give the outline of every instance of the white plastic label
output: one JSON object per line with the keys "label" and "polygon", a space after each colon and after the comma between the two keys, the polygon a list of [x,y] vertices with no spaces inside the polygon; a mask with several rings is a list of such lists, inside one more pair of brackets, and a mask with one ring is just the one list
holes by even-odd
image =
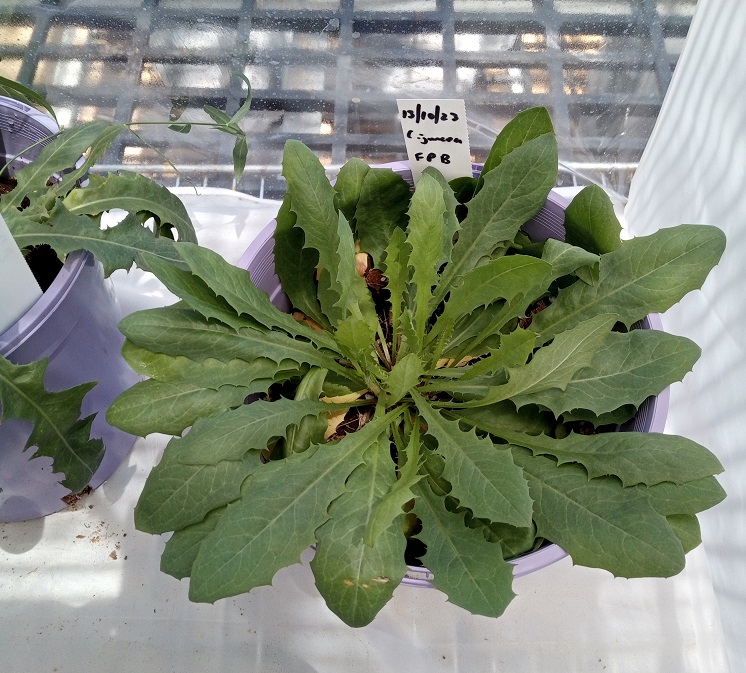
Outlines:
{"label": "white plastic label", "polygon": [[414,181],[418,180],[423,170],[428,166],[432,166],[440,171],[447,180],[472,175],[471,161],[464,99],[398,99],[397,103],[406,147],[412,170]]}
{"label": "white plastic label", "polygon": [[12,325],[42,296],[42,292],[2,217],[0,215],[0,334],[4,333]]}

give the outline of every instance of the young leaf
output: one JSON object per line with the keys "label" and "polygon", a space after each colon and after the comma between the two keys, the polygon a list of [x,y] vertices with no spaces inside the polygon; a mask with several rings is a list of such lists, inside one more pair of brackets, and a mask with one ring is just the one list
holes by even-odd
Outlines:
{"label": "young leaf", "polygon": [[415,511],[424,526],[418,537],[428,546],[424,561],[434,575],[433,584],[448,596],[450,602],[473,613],[496,618],[501,615],[515,595],[512,590],[513,568],[503,559],[500,545],[488,543],[481,531],[464,526],[464,514],[453,514],[445,508],[442,497],[435,496],[426,483],[420,481],[413,489],[416,495]]}
{"label": "young leaf", "polygon": [[461,506],[469,508],[476,517],[509,524],[519,527],[529,526],[531,522],[532,503],[525,480],[519,468],[514,465],[510,451],[494,445],[490,438],[479,438],[474,431],[462,431],[457,422],[447,420],[421,397],[416,406],[427,425],[427,434],[438,441],[437,453],[445,459],[442,477],[449,481],[452,488],[450,495],[458,500]]}
{"label": "young leaf", "polygon": [[415,386],[419,383],[421,375],[425,372],[421,361],[415,353],[409,353],[398,360],[390,372],[386,381],[385,392],[385,404],[386,408],[392,407],[396,404]]}
{"label": "young leaf", "polygon": [[369,623],[392,596],[394,590],[406,573],[407,568],[404,562],[405,539],[402,528],[403,513],[400,509],[398,518],[391,521],[379,537],[374,548],[363,541],[364,533],[376,508],[397,482],[391,458],[388,433],[382,433],[365,451],[363,464],[354,470],[347,481],[345,491],[330,505],[329,518],[316,532],[317,548],[311,564],[317,587],[329,608],[350,626],[363,626]]}
{"label": "young leaf", "polygon": [[718,262],[725,246],[724,233],[716,227],[704,225],[682,225],[678,227],[661,230],[651,235],[626,241],[615,251],[602,256],[599,282],[593,286],[577,282],[560,292],[556,302],[536,316],[530,328],[546,339],[570,326],[599,314],[613,313],[628,327],[650,313],[666,311],[687,293],[701,286],[709,272]]}
{"label": "young leaf", "polygon": [[361,251],[371,254],[375,268],[380,265],[383,253],[396,229],[403,229],[407,223],[406,215],[411,196],[410,187],[400,175],[388,169],[380,168],[373,168],[365,175],[356,209],[356,230],[359,238]]}
{"label": "young leaf", "polygon": [[726,497],[725,492],[713,475],[682,484],[676,484],[669,482],[664,482],[648,487],[640,485],[636,487],[647,497],[654,508],[661,514],[665,516],[682,515],[692,515],[706,510],[716,505]]}
{"label": "young leaf", "polygon": [[62,132],[55,140],[44,147],[38,158],[15,174],[16,186],[10,193],[3,195],[0,204],[0,211],[4,213],[18,207],[26,196],[32,198],[47,193],[47,183],[53,176],[73,167],[83,154],[110,126],[109,122],[95,121],[74,127]]}
{"label": "young leaf", "polygon": [[468,215],[461,224],[458,240],[454,246],[451,261],[443,273],[435,299],[435,305],[443,300],[450,287],[485,256],[489,256],[500,243],[512,240],[522,225],[537,213],[544,204],[547,196],[556,179],[557,169],[557,142],[552,134],[545,134],[522,145],[503,158],[499,166],[490,172],[485,179],[485,187],[468,203]]}
{"label": "young leaf", "polygon": [[236,124],[244,119],[249,113],[252,100],[252,89],[250,81],[243,72],[234,72],[233,74],[240,78],[247,86],[247,93],[244,102],[234,114],[231,118],[230,123],[232,124]]}
{"label": "young leaf", "polygon": [[122,171],[117,174],[109,173],[107,177],[91,176],[89,187],[73,190],[64,200],[65,207],[73,214],[98,215],[115,207],[131,213],[144,214],[155,217],[159,228],[170,225],[176,229],[180,241],[196,243],[196,236],[189,216],[180,200],[164,187],[136,173]]}
{"label": "young leaf", "polygon": [[341,167],[333,187],[337,197],[336,201],[338,209],[342,212],[354,232],[356,228],[356,211],[362,188],[363,182],[367,174],[371,170],[369,165],[357,158],[352,158]]}
{"label": "young leaf", "polygon": [[575,409],[586,409],[598,416],[615,410],[625,405],[639,406],[647,397],[657,395],[668,386],[682,379],[693,367],[701,353],[699,347],[688,339],[658,331],[641,329],[626,333],[611,333],[605,343],[596,354],[589,366],[578,372],[563,391],[552,389],[513,398],[517,405],[538,404],[551,410],[556,417]]}
{"label": "young leaf", "polygon": [[302,312],[326,329],[330,329],[331,325],[321,309],[316,291],[315,275],[319,260],[318,252],[311,248],[304,247],[305,236],[301,228],[295,227],[297,218],[291,207],[291,195],[286,193],[276,219],[274,258],[275,269],[281,281],[282,288],[294,307]]}
{"label": "young leaf", "polygon": [[[282,444],[282,457],[295,453],[301,453],[307,449],[313,444],[322,443],[328,426],[328,417],[322,413],[316,413],[312,412],[293,422],[285,434],[285,440]],[[294,400],[295,404],[290,404],[289,409],[301,411],[308,404],[318,404],[320,398],[323,394],[323,388],[328,371],[324,369],[312,368],[301,379],[295,391]],[[268,437],[264,444],[265,446],[270,442]],[[285,402],[281,398],[275,402]]]}
{"label": "young leaf", "polygon": [[460,228],[460,223],[456,214],[456,210],[459,204],[453,192],[448,183],[440,172],[436,169],[432,167],[427,167],[423,172],[437,181],[442,191],[445,204],[443,234],[443,247],[442,254],[439,260],[439,266],[450,261],[455,236]]}
{"label": "young leaf", "polygon": [[409,277],[408,270],[408,246],[406,246],[406,236],[403,230],[397,228],[392,234],[385,251],[384,259],[381,266],[389,281],[387,287],[390,296],[391,310],[391,333],[394,335],[392,339],[394,353],[398,352],[398,337],[400,326],[400,317],[404,306],[408,304],[407,282]]}
{"label": "young leaf", "polygon": [[79,420],[83,398],[95,386],[95,382],[82,384],[60,392],[48,392],[44,385],[44,376],[48,363],[46,359],[27,365],[15,365],[0,356],[0,420],[14,418],[33,422],[33,427],[25,448],[38,447],[32,457],[47,456],[53,458],[53,472],[64,474],[61,484],[75,493],[87,485],[100,464],[104,454],[103,441],[89,438],[93,416]]}
{"label": "young leaf", "polygon": [[213,532],[205,538],[193,566],[190,587],[190,599],[197,602],[213,602],[220,598],[245,592],[257,586],[268,584],[278,569],[296,562],[301,552],[315,541],[314,532],[329,519],[328,506],[345,491],[345,480],[363,460],[365,450],[394,417],[390,414],[373,420],[357,432],[347,435],[334,446],[315,445],[302,453],[292,455],[282,461],[270,461],[245,481],[242,491],[242,498],[230,505]]}
{"label": "young leaf", "polygon": [[576,564],[607,569],[618,577],[669,577],[679,573],[684,567],[684,554],[681,544],[665,518],[654,509],[646,497],[635,488],[624,488],[618,480],[610,477],[602,477],[589,480],[586,471],[580,466],[571,464],[559,466],[549,458],[532,456],[528,450],[514,447],[512,451],[516,464],[523,469],[534,503],[534,514],[538,535],[553,541],[568,552]]}
{"label": "young leaf", "polygon": [[429,175],[423,173],[412,197],[408,213],[409,219],[407,243],[411,249],[409,256],[409,262],[412,269],[412,281],[416,288],[414,300],[414,315],[417,343],[422,346],[428,320],[434,307],[432,303],[432,288],[436,283],[439,259],[442,256],[445,206],[442,189],[436,180]]}
{"label": "young leaf", "polygon": [[452,289],[443,313],[430,334],[432,342],[434,336],[442,332],[445,325],[454,324],[463,317],[469,317],[476,309],[502,299],[511,302],[525,295],[526,289],[535,286],[548,286],[552,271],[552,266],[544,261],[524,255],[511,255],[495,259],[466,273],[461,284]]}
{"label": "young leaf", "polygon": [[216,124],[223,126],[230,124],[231,120],[229,116],[224,112],[218,109],[213,106],[207,104],[203,106],[204,112],[210,116]]}
{"label": "young leaf", "polygon": [[4,77],[0,77],[0,95],[4,96],[17,100],[33,107],[41,108],[45,111],[57,122],[57,119],[53,108],[44,97],[33,90],[19,83]]}
{"label": "young leaf", "polygon": [[554,129],[548,111],[543,107],[535,107],[517,114],[502,130],[495,139],[481,172],[476,191],[482,189],[485,175],[498,166],[507,155],[524,144],[545,134],[554,134]]}
{"label": "young leaf", "polygon": [[[524,400],[527,394],[554,388],[565,389],[577,372],[589,365],[599,349],[605,342],[615,322],[615,316],[600,315],[581,323],[576,327],[559,334],[550,345],[542,348],[535,353],[533,359],[524,367],[508,368],[509,378],[507,384],[494,386],[486,385],[483,393],[478,399],[462,403],[462,406],[481,406],[509,399]],[[467,392],[466,388],[454,382],[451,389],[455,392]],[[474,382],[465,382],[469,393],[474,393]]]}
{"label": "young leaf", "polygon": [[421,439],[418,424],[413,424],[407,445],[399,447],[399,463],[400,467],[398,477],[395,483],[385,495],[380,499],[366,525],[364,537],[365,544],[374,547],[377,543],[379,537],[389,530],[391,523],[401,515],[405,507],[415,498],[412,488],[425,475],[420,472]]}
{"label": "young leaf", "polygon": [[296,226],[301,228],[305,235],[305,246],[315,249],[319,255],[319,266],[329,274],[330,289],[336,296],[335,306],[344,311],[347,306],[351,285],[356,275],[354,244],[351,231],[343,215],[338,214],[334,206],[334,190],[327,179],[324,168],[312,152],[299,141],[291,140],[286,142],[283,160],[283,174],[287,181],[291,200],[290,204],[297,217]]}
{"label": "young leaf", "polygon": [[622,228],[614,212],[613,204],[604,190],[600,186],[592,185],[584,188],[572,201],[565,211],[565,238],[566,242],[584,249],[592,253],[601,254],[612,252],[620,247],[622,243],[620,236]]}

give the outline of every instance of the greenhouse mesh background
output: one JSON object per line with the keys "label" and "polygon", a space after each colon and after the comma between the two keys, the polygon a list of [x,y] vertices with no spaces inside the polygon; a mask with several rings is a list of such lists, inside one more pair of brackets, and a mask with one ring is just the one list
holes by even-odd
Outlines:
{"label": "greenhouse mesh background", "polygon": [[[244,123],[250,142],[248,171],[237,186],[232,182],[231,138],[196,128],[186,137],[160,127],[143,128],[142,138],[124,134],[108,154],[101,169],[133,168],[172,183],[233,187],[256,196],[277,197],[285,190],[279,175],[282,148],[286,138],[301,138],[332,168],[354,155],[375,163],[405,158],[395,103],[397,97],[466,98],[474,161],[483,160],[496,132],[518,111],[537,104],[549,107],[560,139],[563,184],[590,178],[624,195],[654,124],[694,12],[696,0],[432,0],[316,0],[7,0],[0,4],[0,74],[42,89],[58,110],[61,123],[100,119],[209,121],[201,109],[205,102],[231,113],[246,99],[247,89],[236,73],[243,72],[253,84],[253,110]],[[180,169],[177,175],[163,156]]]}

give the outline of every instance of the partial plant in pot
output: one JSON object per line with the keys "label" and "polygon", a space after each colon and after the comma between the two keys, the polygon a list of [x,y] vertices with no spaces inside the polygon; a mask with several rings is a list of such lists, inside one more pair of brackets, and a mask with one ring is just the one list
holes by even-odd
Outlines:
{"label": "partial plant in pot", "polygon": [[632,327],[651,312],[663,312],[701,284],[722,254],[725,239],[716,227],[687,225],[623,242],[610,202],[600,188],[585,188],[567,208],[565,240],[532,241],[520,228],[541,209],[557,177],[557,144],[545,109],[522,112],[498,136],[480,176],[447,183],[436,170],[426,169],[413,192],[400,176],[353,159],[342,168],[333,187],[312,152],[298,141],[288,141],[282,165],[288,188],[274,232],[274,262],[293,313],[279,312],[243,271],[189,242],[175,245],[188,270],[156,261],[150,267],[183,302],[130,315],[119,326],[127,338],[122,352],[136,371],[151,377],[122,394],[108,412],[109,421],[135,434],[175,434],[147,481],[134,515],[138,529],[155,534],[170,532],[160,569],[178,578],[190,577],[189,598],[207,603],[269,584],[278,569],[297,562],[303,549],[316,545],[312,568],[317,587],[332,611],[353,627],[370,623],[418,557],[451,602],[476,614],[499,616],[513,599],[511,559],[551,542],[562,546],[577,564],[608,569],[613,575],[667,577],[683,570],[685,553],[700,543],[696,514],[725,497],[714,476],[723,468],[711,452],[684,437],[616,430],[648,398],[684,377],[698,359],[699,348],[686,338]]}
{"label": "partial plant in pot", "polygon": [[[105,480],[129,451],[135,438],[107,425],[102,412],[119,393],[138,379],[118,354],[123,338],[116,328],[119,317],[110,289],[102,280],[117,269],[129,269],[134,263],[147,271],[150,258],[187,268],[173,249],[174,239],[195,242],[194,228],[182,203],[164,187],[143,176],[123,171],[102,176],[89,174],[112,143],[123,132],[135,132],[134,125],[97,121],[77,125],[57,133],[50,117],[41,117],[32,105],[53,116],[55,112],[41,96],[19,84],[0,77],[0,93],[13,97],[0,99],[0,128],[3,193],[0,199],[0,214],[46,293],[0,337],[0,522],[41,516],[66,506],[60,498]],[[213,121],[203,124],[236,136],[235,167],[241,173],[245,162],[246,139],[238,124],[248,111],[251,97],[231,119],[218,110],[208,109]],[[114,225],[102,226],[102,217],[112,211],[122,211],[124,218]],[[187,124],[165,122],[181,133],[189,130]]]}

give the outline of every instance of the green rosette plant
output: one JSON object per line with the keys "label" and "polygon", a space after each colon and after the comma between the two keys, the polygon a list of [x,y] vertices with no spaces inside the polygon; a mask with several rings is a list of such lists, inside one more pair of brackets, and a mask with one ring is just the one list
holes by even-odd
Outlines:
{"label": "green rosette plant", "polygon": [[[238,124],[250,110],[250,91],[246,101],[232,117],[207,105],[204,109],[213,121],[202,123],[149,122],[136,124],[94,121],[73,126],[31,145],[26,151],[42,147],[39,157],[11,176],[10,184],[0,198],[0,213],[27,260],[35,256],[46,269],[40,284],[46,290],[70,252],[88,250],[102,264],[105,278],[118,269],[129,270],[134,264],[147,271],[152,260],[188,269],[174,248],[174,240],[196,243],[196,237],[190,217],[180,200],[163,186],[137,173],[121,171],[103,176],[90,173],[117,137],[128,131],[138,136],[137,127],[166,124],[178,133],[188,133],[192,126],[204,126],[236,136],[233,155],[236,178],[240,178],[245,166],[247,145],[245,134]],[[0,356],[0,420],[18,419],[34,423],[27,447],[36,447],[32,457],[49,456],[53,461],[53,472],[63,474],[62,484],[75,494],[87,485],[103,459],[105,447],[100,439],[89,437],[94,416],[81,418],[81,401],[96,382],[87,383],[65,391],[49,393],[44,386],[47,359],[25,365],[15,364]],[[18,83],[0,76],[0,94],[42,109],[54,118],[54,109],[41,95]],[[123,215],[114,226],[102,226],[102,217],[113,210]],[[11,157],[0,171],[7,180],[6,168],[17,157]]]}
{"label": "green rosette plant", "polygon": [[686,552],[700,543],[696,514],[725,497],[714,476],[723,469],[712,452],[681,436],[614,431],[644,400],[684,377],[698,359],[699,348],[688,339],[657,331],[629,329],[649,313],[664,311],[700,285],[724,252],[724,236],[716,227],[687,225],[622,242],[610,202],[600,188],[585,188],[566,210],[567,241],[532,242],[520,229],[543,205],[557,177],[557,143],[545,109],[522,112],[499,134],[480,176],[447,183],[437,171],[427,168],[412,192],[400,175],[353,159],[342,168],[333,187],[312,152],[298,141],[287,142],[282,165],[288,188],[275,225],[275,265],[295,312],[280,313],[243,272],[211,252],[185,242],[175,246],[187,269],[154,261],[150,267],[181,300],[177,305],[135,313],[122,322],[125,358],[148,379],[123,394],[108,412],[110,422],[138,435],[160,432],[175,434],[146,483],[135,512],[136,528],[154,534],[170,532],[160,569],[177,578],[190,577],[189,598],[207,603],[269,584],[278,569],[297,562],[303,549],[316,545],[311,567],[317,587],[331,610],[352,627],[370,623],[407,572],[406,550],[434,573],[434,584],[454,603],[475,614],[499,616],[513,599],[511,559],[551,541],[566,549],[576,564],[604,568],[621,577],[669,577],[683,570]]}

